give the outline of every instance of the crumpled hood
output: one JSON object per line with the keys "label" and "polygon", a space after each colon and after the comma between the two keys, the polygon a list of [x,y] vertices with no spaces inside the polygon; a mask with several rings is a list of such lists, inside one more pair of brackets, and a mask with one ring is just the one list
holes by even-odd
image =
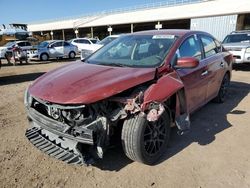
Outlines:
{"label": "crumpled hood", "polygon": [[235,48],[245,48],[250,47],[250,43],[248,42],[241,42],[237,43],[227,43],[223,44],[224,48],[228,49]]}
{"label": "crumpled hood", "polygon": [[137,85],[153,79],[155,75],[155,68],[138,68],[120,67],[116,67],[97,65],[89,64],[80,62],[76,62],[56,69],[45,74],[39,78],[29,87],[29,91],[31,95],[40,99],[51,102],[59,104],[87,104],[92,103],[111,96]]}

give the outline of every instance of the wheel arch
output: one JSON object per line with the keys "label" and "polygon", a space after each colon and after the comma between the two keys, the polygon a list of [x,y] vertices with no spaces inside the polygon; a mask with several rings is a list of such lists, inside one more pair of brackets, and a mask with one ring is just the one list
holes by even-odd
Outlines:
{"label": "wheel arch", "polygon": [[[153,102],[164,103],[169,103],[172,107],[174,103],[175,104],[175,108],[177,107],[177,110],[180,109],[182,110],[179,112],[187,111],[186,95],[184,85],[183,83],[177,74],[177,73],[174,72],[167,75],[162,76],[158,81],[150,86],[144,93],[144,97],[142,106],[142,110],[145,111],[148,107],[149,104]],[[176,105],[182,106],[180,108]]]}
{"label": "wheel arch", "polygon": [[43,54],[46,54],[49,60],[50,57],[48,53],[47,52],[43,52],[39,55],[39,59],[42,60],[41,57]]}

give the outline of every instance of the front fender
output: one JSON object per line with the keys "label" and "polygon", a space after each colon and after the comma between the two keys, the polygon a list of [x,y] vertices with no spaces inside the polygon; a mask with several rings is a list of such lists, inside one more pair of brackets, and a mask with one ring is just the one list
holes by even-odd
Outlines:
{"label": "front fender", "polygon": [[176,72],[172,72],[163,76],[155,83],[150,86],[144,93],[144,98],[142,106],[142,109],[146,109],[148,105],[149,104],[154,101],[157,102],[161,103],[165,101],[174,94],[178,92],[181,88],[184,88],[184,84],[183,83],[179,77]]}

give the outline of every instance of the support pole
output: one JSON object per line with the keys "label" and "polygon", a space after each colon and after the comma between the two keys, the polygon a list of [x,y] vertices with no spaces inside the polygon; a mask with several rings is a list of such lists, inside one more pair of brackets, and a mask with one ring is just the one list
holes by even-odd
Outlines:
{"label": "support pole", "polygon": [[94,38],[94,31],[92,26],[91,29],[91,38]]}
{"label": "support pole", "polygon": [[65,35],[64,30],[63,28],[62,33],[63,40],[65,40]]}
{"label": "support pole", "polygon": [[133,33],[133,29],[134,25],[132,23],[131,25],[131,33]]}

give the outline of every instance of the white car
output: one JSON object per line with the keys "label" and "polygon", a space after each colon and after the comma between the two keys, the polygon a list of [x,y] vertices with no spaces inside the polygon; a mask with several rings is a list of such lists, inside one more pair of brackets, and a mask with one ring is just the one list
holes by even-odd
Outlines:
{"label": "white car", "polygon": [[231,54],[232,52],[234,59],[235,57],[235,63],[250,63],[250,31],[248,30],[243,30],[241,31],[234,31],[230,34],[226,36],[222,43],[225,49],[227,49]]}
{"label": "white car", "polygon": [[98,39],[90,38],[77,38],[73,39],[69,40],[71,41],[67,41],[74,45],[78,47],[79,52],[84,49],[85,50],[94,50],[96,46],[96,43],[100,42],[99,41]]}
{"label": "white car", "polygon": [[74,59],[78,50],[78,48],[68,42],[61,40],[50,40],[48,41],[44,41],[40,43],[38,45],[36,50],[31,50],[27,52],[28,56],[29,59],[46,61],[51,58],[59,58],[68,57],[66,58]]}
{"label": "white car", "polygon": [[109,36],[108,36],[99,42],[93,45],[91,49],[82,49],[81,52],[81,60],[83,60],[87,57],[92,54],[99,49],[104,46],[116,39],[121,35],[111,35]]}
{"label": "white car", "polygon": [[9,42],[4,45],[5,46],[0,47],[0,59],[2,59],[6,58],[7,53],[10,56],[12,56],[13,50],[13,48],[17,46],[21,48],[23,50],[29,50],[33,48],[33,47],[30,42],[26,41],[11,41],[13,42]]}

